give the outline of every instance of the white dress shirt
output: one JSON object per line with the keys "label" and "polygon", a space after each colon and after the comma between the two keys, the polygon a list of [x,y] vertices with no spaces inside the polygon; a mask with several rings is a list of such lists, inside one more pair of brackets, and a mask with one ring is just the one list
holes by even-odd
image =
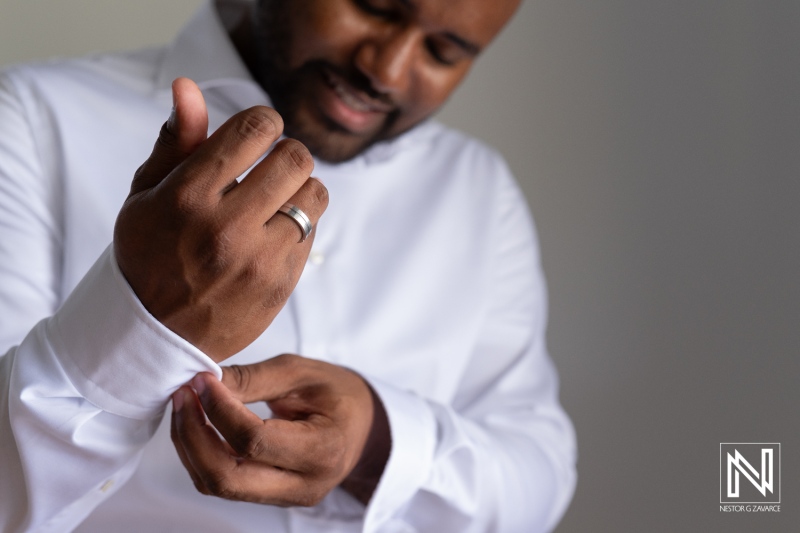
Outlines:
{"label": "white dress shirt", "polygon": [[353,160],[336,166],[317,161],[315,172],[329,188],[330,206],[319,223],[313,249],[296,290],[266,333],[228,363],[246,364],[284,353],[296,353],[356,369],[372,384],[385,406],[390,422],[393,450],[372,502],[365,507],[337,488],[317,507],[288,509],[219,499],[197,493],[171,445],[165,410],[170,394],[201,370],[221,374],[214,361],[149,316],[120,273],[113,257],[112,228],[136,168],[146,159],[171,106],[170,82],[183,75],[197,81],[207,100],[212,131],[239,109],[270,102],[239,59],[212,4],[200,10],[169,47],[11,68],[0,76],[0,354],[0,508],[0,531],[190,532],[429,532],[496,531],[529,533],[553,528],[571,499],[575,481],[575,441],[571,424],[557,401],[557,376],[545,349],[546,295],[532,223],[522,195],[501,158],[483,144],[431,121],[392,141],[380,143]]}

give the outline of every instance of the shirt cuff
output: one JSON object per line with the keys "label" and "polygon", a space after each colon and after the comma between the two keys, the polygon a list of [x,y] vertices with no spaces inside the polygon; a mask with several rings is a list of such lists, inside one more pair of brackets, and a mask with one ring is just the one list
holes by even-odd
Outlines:
{"label": "shirt cuff", "polygon": [[382,402],[388,417],[392,441],[390,455],[379,483],[367,508],[364,525],[364,531],[377,531],[400,512],[429,477],[436,447],[437,423],[431,408],[423,398],[411,392],[403,390],[380,380],[365,376]]}
{"label": "shirt cuff", "polygon": [[105,411],[121,416],[138,419],[152,418],[162,412],[171,394],[199,372],[210,372],[221,378],[221,368],[205,354],[159,322],[146,310],[128,284],[116,263],[112,244],[104,252],[53,317],[47,323],[47,336],[56,355],[76,389],[89,401]]}

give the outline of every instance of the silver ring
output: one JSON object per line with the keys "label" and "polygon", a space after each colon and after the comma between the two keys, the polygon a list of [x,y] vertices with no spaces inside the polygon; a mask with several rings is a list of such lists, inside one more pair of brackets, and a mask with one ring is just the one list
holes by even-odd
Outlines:
{"label": "silver ring", "polygon": [[298,225],[301,231],[301,237],[298,242],[303,243],[313,230],[313,226],[309,218],[301,209],[294,205],[286,202],[278,211],[292,218]]}

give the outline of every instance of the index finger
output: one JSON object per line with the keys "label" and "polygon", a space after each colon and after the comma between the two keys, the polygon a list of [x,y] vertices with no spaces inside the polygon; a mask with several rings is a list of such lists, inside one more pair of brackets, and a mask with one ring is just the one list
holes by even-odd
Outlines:
{"label": "index finger", "polygon": [[261,420],[233,395],[223,384],[207,374],[199,374],[192,382],[198,392],[203,409],[210,422],[239,456],[296,472],[322,475],[337,471],[342,466],[339,462],[341,442],[330,419],[320,415],[311,414],[305,420],[293,421],[275,419]]}
{"label": "index finger", "polygon": [[308,481],[301,475],[290,470],[275,467],[263,462],[238,458],[231,455],[223,442],[217,435],[213,428],[206,422],[193,394],[179,389],[178,394],[190,395],[181,408],[176,410],[173,420],[173,438],[182,461],[189,472],[198,490],[203,493],[229,499],[280,505],[291,505],[302,504],[309,499],[308,490]]}
{"label": "index finger", "polygon": [[231,117],[166,178],[165,182],[173,186],[190,186],[196,192],[209,198],[219,198],[235,179],[241,175],[257,161],[281,135],[283,130],[283,120],[275,110],[264,106],[255,106],[240,112]]}

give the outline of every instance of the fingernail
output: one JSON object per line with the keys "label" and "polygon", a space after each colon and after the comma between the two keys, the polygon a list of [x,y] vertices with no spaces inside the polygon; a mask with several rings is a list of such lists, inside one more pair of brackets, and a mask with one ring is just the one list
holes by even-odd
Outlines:
{"label": "fingernail", "polygon": [[183,407],[185,399],[185,392],[183,388],[179,388],[172,396],[173,406],[173,412],[179,412]]}
{"label": "fingernail", "polygon": [[177,102],[175,86],[175,82],[173,80],[172,91],[172,106],[169,118],[168,117],[167,125],[170,130],[174,132],[176,124],[177,116],[176,118],[177,110]]}
{"label": "fingernail", "polygon": [[170,115],[167,121],[167,126],[169,130],[174,132],[175,131],[176,121],[176,107],[177,106],[173,105]]}
{"label": "fingernail", "polygon": [[206,388],[205,378],[202,374],[198,374],[198,375],[194,377],[191,383],[196,392],[197,392],[198,396],[202,396]]}

